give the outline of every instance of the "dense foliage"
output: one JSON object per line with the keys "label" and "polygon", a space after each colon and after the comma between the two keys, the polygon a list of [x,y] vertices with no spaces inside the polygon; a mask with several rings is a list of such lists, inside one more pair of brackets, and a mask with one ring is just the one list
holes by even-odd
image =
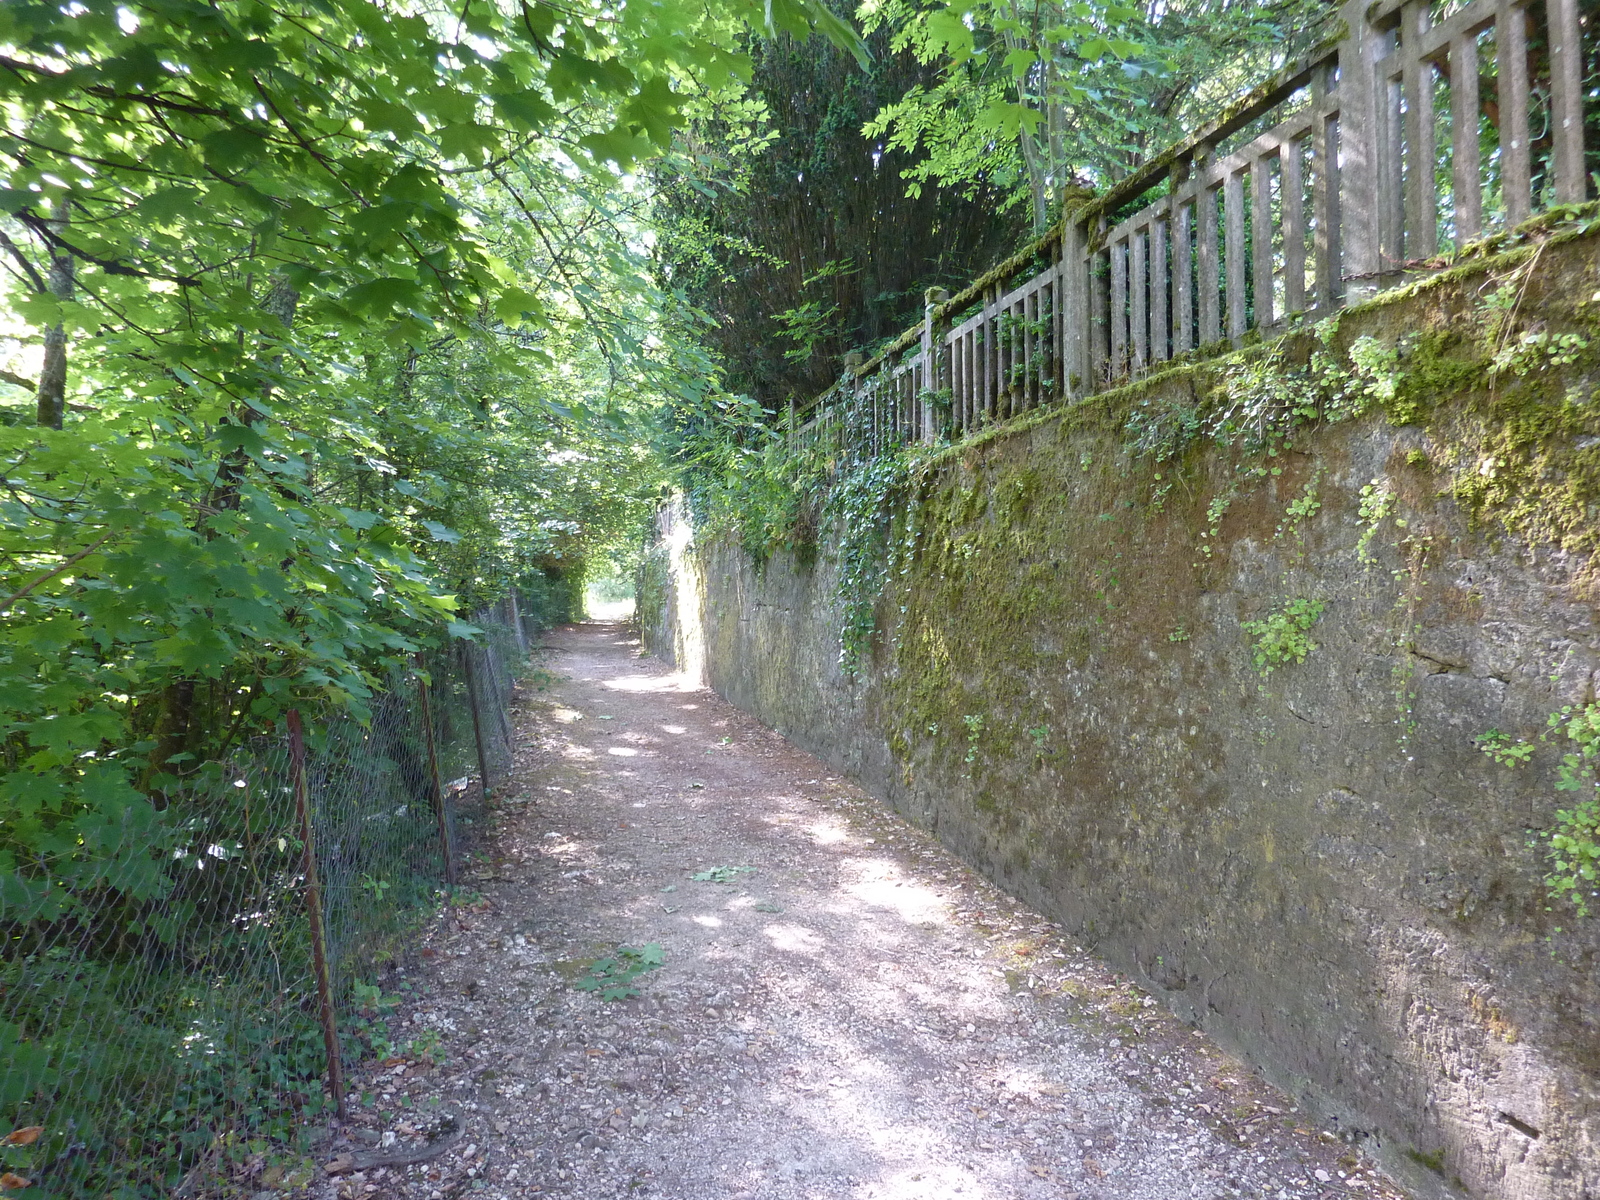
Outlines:
{"label": "dense foliage", "polygon": [[749,95],[710,113],[686,131],[684,160],[665,173],[655,211],[661,277],[714,319],[706,340],[726,367],[729,387],[775,409],[794,399],[803,404],[836,380],[845,352],[868,350],[921,318],[926,288],[959,288],[996,259],[1010,253],[1026,229],[1021,219],[1001,212],[1005,190],[981,184],[957,190],[932,186],[909,193],[901,176],[915,167],[915,156],[863,131],[863,126],[909,90],[931,86],[939,73],[907,52],[895,52],[886,30],[870,40],[875,58],[864,66],[836,47],[788,38],[752,42],[753,77]]}
{"label": "dense foliage", "polygon": [[1026,208],[1039,232],[1056,215],[1063,187],[1103,188],[1220,113],[1230,102],[1320,39],[1335,8],[1318,0],[1263,4],[1245,0],[1180,0],[1176,3],[1123,4],[1098,0],[957,0],[931,5],[919,0],[864,0],[860,11],[866,29],[892,31],[892,46],[939,70],[933,82],[913,87],[874,116],[867,131],[916,159],[905,175],[913,194],[930,185],[999,191],[1009,207]]}
{"label": "dense foliage", "polygon": [[580,574],[585,553],[635,520],[658,483],[637,419],[669,394],[690,407],[703,401],[711,373],[676,305],[647,282],[631,178],[622,172],[666,148],[701,99],[738,86],[750,68],[736,41],[745,22],[801,35],[816,25],[855,45],[834,16],[806,0],[609,7],[482,3],[430,8],[372,0],[275,4],[252,0],[19,3],[0,7],[0,253],[9,362],[0,384],[0,831],[0,899],[7,922],[88,920],[86,902],[145,901],[172,887],[171,855],[186,818],[174,798],[235,746],[297,703],[367,713],[377,682],[395,662],[449,635],[472,635],[461,617],[517,581]]}

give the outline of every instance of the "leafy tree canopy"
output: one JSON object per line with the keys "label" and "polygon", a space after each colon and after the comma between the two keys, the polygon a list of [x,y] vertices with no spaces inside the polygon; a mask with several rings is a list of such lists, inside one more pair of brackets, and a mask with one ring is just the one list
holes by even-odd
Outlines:
{"label": "leafy tree canopy", "polygon": [[947,0],[864,0],[859,11],[865,29],[889,31],[893,47],[936,69],[936,78],[878,109],[866,131],[915,159],[903,174],[913,194],[929,186],[999,189],[1010,207],[1024,208],[1040,231],[1055,214],[1062,188],[1112,183],[1217,113],[1222,107],[1319,39],[1334,8],[1320,0],[1183,0],[1128,4],[1097,0]]}
{"label": "leafy tree canopy", "polygon": [[587,551],[635,516],[660,483],[637,430],[664,397],[703,404],[716,374],[692,337],[694,318],[647,280],[631,169],[665,149],[692,115],[751,74],[740,31],[825,31],[856,53],[855,35],[814,0],[660,0],[648,5],[151,0],[17,3],[0,6],[0,257],[8,362],[0,382],[0,829],[1,900],[8,918],[58,917],[94,888],[147,899],[166,887],[159,832],[189,780],[292,703],[333,704],[361,713],[387,666],[448,634],[471,636],[469,612],[533,571],[580,571]]}

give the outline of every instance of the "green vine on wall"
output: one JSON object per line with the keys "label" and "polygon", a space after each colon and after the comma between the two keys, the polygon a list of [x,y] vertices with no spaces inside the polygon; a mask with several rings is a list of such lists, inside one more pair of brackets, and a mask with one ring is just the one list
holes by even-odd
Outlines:
{"label": "green vine on wall", "polygon": [[[1557,767],[1556,791],[1578,793],[1578,800],[1572,807],[1556,810],[1554,827],[1540,831],[1530,830],[1532,847],[1543,844],[1544,855],[1551,872],[1543,879],[1552,901],[1569,902],[1581,919],[1591,915],[1591,901],[1600,901],[1600,702],[1581,705],[1567,705],[1550,715],[1539,742],[1564,744],[1567,748]],[[1531,761],[1535,745],[1492,728],[1476,739],[1480,751],[1504,767],[1520,767]]]}
{"label": "green vine on wall", "polygon": [[853,465],[836,477],[827,494],[826,511],[837,532],[837,595],[843,611],[839,663],[846,676],[858,676],[870,650],[876,623],[876,607],[893,569],[914,549],[915,527],[910,528],[906,544],[894,545],[892,531],[896,511],[903,509],[912,463],[908,452],[896,451]]}
{"label": "green vine on wall", "polygon": [[1549,716],[1546,737],[1563,737],[1572,748],[1564,754],[1558,768],[1557,790],[1578,793],[1581,799],[1570,809],[1557,810],[1555,828],[1546,833],[1546,856],[1553,870],[1545,881],[1553,897],[1571,902],[1581,918],[1590,915],[1590,899],[1600,895],[1600,791],[1600,703],[1581,706],[1566,706]]}

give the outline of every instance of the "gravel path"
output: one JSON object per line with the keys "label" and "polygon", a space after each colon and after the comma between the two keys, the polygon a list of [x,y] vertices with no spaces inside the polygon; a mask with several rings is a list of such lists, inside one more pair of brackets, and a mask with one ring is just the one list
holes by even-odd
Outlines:
{"label": "gravel path", "polygon": [[[405,998],[391,1023],[409,1052],[353,1080],[362,1102],[333,1148],[327,1190],[346,1197],[662,1197],[674,1200],[937,1200],[1400,1197],[1400,1193],[1332,1135],[1308,1128],[1288,1100],[938,846],[755,721],[641,654],[623,625],[584,624],[548,635],[546,666],[557,678],[518,706],[518,777],[504,793],[469,879],[479,895],[447,912],[406,952],[382,987]],[[595,960],[644,967],[658,946],[665,964],[631,979],[637,995],[609,1002],[577,986],[595,978]],[[429,1163],[351,1170],[377,1153],[404,1151],[447,1126],[453,1116],[461,1139]]]}

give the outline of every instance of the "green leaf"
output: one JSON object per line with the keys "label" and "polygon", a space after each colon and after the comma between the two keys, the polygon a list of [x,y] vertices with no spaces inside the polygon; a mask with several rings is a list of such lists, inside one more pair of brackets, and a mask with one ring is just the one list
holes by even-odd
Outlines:
{"label": "green leaf", "polygon": [[386,317],[395,310],[409,308],[421,300],[421,289],[414,280],[390,276],[371,280],[351,288],[344,296],[345,303],[358,314],[374,317]]}
{"label": "green leaf", "polygon": [[216,131],[201,138],[201,145],[206,163],[221,173],[229,174],[254,164],[259,160],[266,148],[263,138],[254,131],[237,127],[232,127]]}
{"label": "green leaf", "polygon": [[491,92],[490,97],[500,114],[513,124],[528,130],[541,131],[554,122],[558,114],[539,89],[529,89],[521,92]]}

